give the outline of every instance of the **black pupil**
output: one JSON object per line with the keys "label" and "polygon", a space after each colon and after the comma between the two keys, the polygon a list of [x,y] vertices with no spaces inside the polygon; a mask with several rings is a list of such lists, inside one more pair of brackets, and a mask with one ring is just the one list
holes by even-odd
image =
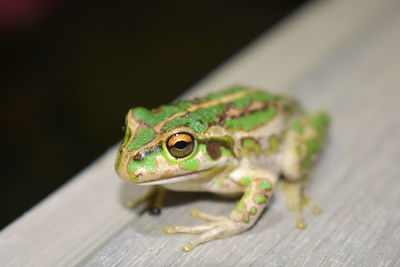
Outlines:
{"label": "black pupil", "polygon": [[185,147],[189,144],[185,141],[181,141],[183,140],[176,142],[174,145],[174,147],[181,150],[185,148],[187,148]]}

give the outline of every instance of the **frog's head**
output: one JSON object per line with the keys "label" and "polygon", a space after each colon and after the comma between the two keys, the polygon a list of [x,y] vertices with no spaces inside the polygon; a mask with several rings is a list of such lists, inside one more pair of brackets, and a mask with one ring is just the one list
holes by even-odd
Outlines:
{"label": "frog's head", "polygon": [[115,165],[118,175],[125,180],[139,184],[157,184],[177,182],[191,179],[204,178],[214,175],[235,162],[233,147],[233,139],[217,126],[208,127],[208,123],[203,121],[199,116],[195,117],[196,121],[190,120],[191,114],[185,110],[188,106],[182,102],[174,105],[162,107],[152,111],[142,108],[131,109],[128,113],[125,120],[126,128],[125,136],[119,149]]}

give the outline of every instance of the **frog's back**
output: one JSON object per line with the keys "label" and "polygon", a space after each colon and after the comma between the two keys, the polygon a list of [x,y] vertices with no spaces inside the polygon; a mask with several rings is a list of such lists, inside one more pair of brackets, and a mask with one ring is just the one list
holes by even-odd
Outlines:
{"label": "frog's back", "polygon": [[265,132],[274,121],[279,120],[286,121],[299,112],[298,103],[288,96],[271,93],[242,86],[230,87],[228,90],[206,96],[210,99],[215,99],[225,106],[225,110],[220,115],[215,122],[229,131],[241,134],[239,135],[269,135]]}
{"label": "frog's back", "polygon": [[161,126],[157,127],[160,133],[170,131],[183,125],[188,126],[199,136],[203,136],[211,138],[217,138],[227,136],[231,137],[233,142],[232,149],[239,160],[241,165],[249,165],[263,167],[267,166],[272,170],[280,171],[280,160],[279,160],[281,148],[288,125],[294,117],[298,116],[301,112],[298,103],[290,97],[243,86],[234,86],[225,90],[188,101],[179,102],[171,106],[164,106],[155,111],[158,112],[169,108],[181,106],[186,106],[184,109],[171,115]]}
{"label": "frog's back", "polygon": [[240,133],[239,135],[255,135],[264,132],[263,128],[267,127],[275,120],[285,120],[298,111],[298,106],[294,100],[286,96],[266,92],[249,87],[241,86],[233,86],[228,89],[191,100],[178,102],[172,105],[165,105],[151,111],[143,108],[135,108],[133,111],[134,116],[160,134],[170,131],[175,128],[184,125],[189,127],[195,132],[200,135],[209,135],[209,129],[213,126],[219,126],[229,135]]}
{"label": "frog's back", "polygon": [[163,130],[169,130],[177,125],[186,124],[197,132],[206,132],[208,127],[215,126],[220,126],[230,132],[241,132],[245,135],[248,133],[253,134],[267,125],[276,118],[285,119],[298,112],[298,107],[296,102],[292,99],[286,96],[267,92],[244,86],[234,86],[225,90],[188,101],[189,105],[183,118],[179,116],[174,120],[169,120]]}
{"label": "frog's back", "polygon": [[206,97],[194,100],[195,103],[207,103],[211,106],[224,106],[223,112],[220,113],[211,124],[219,126],[225,130],[224,133],[229,135],[234,138],[236,154],[241,158],[241,164],[264,167],[268,166],[273,170],[279,170],[279,159],[282,142],[286,133],[288,126],[295,117],[302,113],[301,109],[296,101],[288,96],[276,94],[241,86],[236,86],[224,91],[206,96]]}

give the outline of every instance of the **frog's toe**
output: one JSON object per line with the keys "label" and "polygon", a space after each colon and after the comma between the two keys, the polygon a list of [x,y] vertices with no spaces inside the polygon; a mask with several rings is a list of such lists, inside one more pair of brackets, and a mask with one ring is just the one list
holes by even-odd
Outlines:
{"label": "frog's toe", "polygon": [[296,206],[299,206],[297,205],[296,204],[296,203],[288,201],[287,200],[286,206],[288,210],[293,211],[295,210]]}
{"label": "frog's toe", "polygon": [[206,225],[208,229],[202,233],[196,238],[183,245],[182,248],[184,251],[188,251],[192,250],[195,246],[209,241],[234,235],[244,230],[240,223],[235,222],[225,217],[224,219],[217,222],[210,223]]}
{"label": "frog's toe", "polygon": [[316,214],[321,214],[322,213],[322,209],[321,209],[318,207],[312,207],[311,210],[313,214],[318,215]]}
{"label": "frog's toe", "polygon": [[310,208],[313,214],[320,214],[322,213],[322,209],[319,208],[308,196],[304,196],[302,200],[302,207],[306,207]]}
{"label": "frog's toe", "polygon": [[296,227],[299,229],[305,229],[307,226],[308,225],[304,222],[302,214],[302,209],[299,205],[294,211],[296,220]]}
{"label": "frog's toe", "polygon": [[300,222],[296,222],[296,227],[299,229],[305,229],[307,226],[306,222],[305,224],[304,221],[298,221]]}
{"label": "frog's toe", "polygon": [[164,227],[164,233],[168,234],[181,233],[196,234],[200,234],[205,232],[209,230],[215,226],[211,224],[202,224],[204,225],[188,226],[183,226],[179,225],[171,226]]}
{"label": "frog's toe", "polygon": [[200,225],[192,226],[168,226],[164,228],[164,233],[168,234],[181,233],[196,234],[200,234],[198,237],[190,241],[182,246],[183,251],[190,251],[196,246],[202,243],[220,238],[225,237],[231,236],[244,230],[241,224],[233,221],[226,217],[221,220],[218,216],[218,221]]}
{"label": "frog's toe", "polygon": [[188,243],[186,244],[185,244],[181,247],[183,251],[187,252],[191,251],[194,247],[195,246],[189,243]]}
{"label": "frog's toe", "polygon": [[166,226],[165,228],[164,226],[163,232],[166,234],[173,234],[177,232],[177,231],[175,227],[176,226]]}
{"label": "frog's toe", "polygon": [[216,216],[205,213],[200,211],[196,209],[192,209],[190,213],[190,217],[191,215],[192,217],[204,220],[208,222],[213,222],[220,221],[226,218],[227,217],[220,216]]}

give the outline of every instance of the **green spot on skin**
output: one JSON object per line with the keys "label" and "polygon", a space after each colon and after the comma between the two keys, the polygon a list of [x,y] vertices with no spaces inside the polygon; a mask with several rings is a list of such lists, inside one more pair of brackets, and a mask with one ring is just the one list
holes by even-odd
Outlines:
{"label": "green spot on skin", "polygon": [[245,208],[243,202],[238,202],[236,205],[236,210],[240,212],[244,210]]}
{"label": "green spot on skin", "polygon": [[319,112],[311,118],[311,125],[321,134],[323,134],[327,127],[329,123],[329,116],[327,113],[323,112]]}
{"label": "green spot on skin", "polygon": [[265,92],[259,91],[249,94],[246,95],[240,98],[233,100],[232,102],[235,106],[237,108],[241,108],[247,105],[251,102],[255,100],[258,101],[264,101],[270,99],[276,98],[277,96],[273,94]]}
{"label": "green spot on skin", "polygon": [[319,140],[315,138],[314,138],[306,141],[307,147],[307,152],[311,154],[315,154],[319,152],[321,148],[321,145]]}
{"label": "green spot on skin", "polygon": [[267,156],[271,154],[276,153],[279,151],[279,137],[275,135],[273,135],[269,137],[268,141],[269,145],[268,149],[265,150],[264,153]]}
{"label": "green spot on skin", "polygon": [[261,180],[259,183],[259,188],[263,190],[268,190],[272,188],[272,186],[270,182],[266,180]]}
{"label": "green spot on skin", "polygon": [[303,150],[301,146],[299,144],[296,148],[296,151],[297,155],[302,156],[303,154]]}
{"label": "green spot on skin", "polygon": [[250,212],[253,216],[254,215],[257,213],[257,208],[253,207],[251,207]]}
{"label": "green spot on skin", "polygon": [[248,176],[244,176],[246,177],[241,178],[240,183],[245,186],[249,185],[251,183],[252,179],[252,178]]}
{"label": "green spot on skin", "polygon": [[127,149],[128,151],[140,148],[144,145],[148,143],[153,139],[155,134],[153,130],[151,128],[145,127],[147,128],[142,128],[138,130],[135,137],[129,145]]}
{"label": "green spot on skin", "polygon": [[242,197],[242,199],[244,199],[248,198],[251,193],[251,188],[247,187]]}
{"label": "green spot on skin", "polygon": [[310,167],[313,163],[315,158],[314,156],[321,150],[321,144],[319,139],[317,138],[313,138],[305,141],[306,145],[306,153],[303,160],[302,159],[301,167],[304,168]]}
{"label": "green spot on skin", "polygon": [[269,137],[269,141],[270,147],[273,152],[274,153],[279,151],[279,137],[275,135],[273,135]]}
{"label": "green spot on skin", "polygon": [[155,156],[151,158],[150,158],[147,160],[145,160],[145,167],[149,172],[153,172],[155,171],[157,166],[155,158]]}
{"label": "green spot on skin", "polygon": [[180,165],[182,169],[189,170],[196,170],[200,165],[200,161],[194,158],[190,159],[183,161]]}
{"label": "green spot on skin", "polygon": [[159,152],[154,152],[150,154],[145,156],[143,160],[139,161],[135,161],[132,157],[128,165],[128,172],[131,173],[135,172],[137,170],[142,167],[145,167],[148,172],[154,172],[156,169],[157,165],[156,161],[156,157],[162,154]]}
{"label": "green spot on skin", "polygon": [[144,160],[140,161],[135,161],[132,157],[128,164],[128,172],[133,172],[140,168],[144,166]]}
{"label": "green spot on skin", "polygon": [[312,166],[315,161],[317,155],[320,151],[322,147],[322,143],[321,143],[324,138],[325,133],[329,123],[329,117],[327,113],[323,112],[319,112],[309,118],[309,125],[315,129],[316,133],[315,137],[304,141],[305,146],[302,146],[301,150],[299,155],[302,157],[301,166],[304,169]]}
{"label": "green spot on skin", "polygon": [[223,181],[223,179],[219,178],[215,180],[215,185],[221,185]]}
{"label": "green spot on skin", "polygon": [[294,121],[291,127],[292,130],[299,133],[302,133],[304,129],[303,125],[300,120],[296,120],[295,123]]}
{"label": "green spot on skin", "polygon": [[313,162],[313,160],[311,156],[312,155],[307,155],[303,160],[301,164],[302,169],[303,168],[306,168],[311,166]]}
{"label": "green spot on skin", "polygon": [[180,112],[184,111],[189,105],[189,103],[184,101],[177,103],[173,105],[167,105],[161,106],[159,111],[151,111],[145,108],[141,107],[136,108],[132,110],[133,116],[138,119],[150,126],[153,126],[165,120],[174,114]]}
{"label": "green spot on skin", "polygon": [[259,204],[261,204],[267,202],[268,198],[262,195],[256,195],[255,198],[255,202]]}
{"label": "green spot on skin", "polygon": [[129,175],[132,181],[136,180],[137,178],[137,176],[133,173],[129,173]]}
{"label": "green spot on skin", "polygon": [[220,148],[222,156],[232,156],[232,154],[230,150],[226,149],[226,148],[221,146]]}
{"label": "green spot on skin", "polygon": [[249,221],[250,223],[250,218],[249,214],[243,214],[243,218],[242,216],[244,222],[248,223]]}
{"label": "green spot on skin", "polygon": [[246,138],[242,141],[243,147],[242,154],[245,155],[249,155],[251,151],[257,155],[260,153],[260,149],[261,149],[259,144],[252,138]]}
{"label": "green spot on skin", "polygon": [[202,108],[186,114],[186,115],[174,118],[165,125],[163,131],[167,131],[177,126],[186,125],[192,129],[197,132],[204,132],[207,128],[207,123],[214,122],[219,114],[225,109],[224,105],[217,105],[209,107],[205,108]]}
{"label": "green spot on skin", "polygon": [[224,120],[224,125],[228,128],[234,130],[244,130],[246,131],[251,130],[257,126],[269,121],[276,113],[276,111],[275,107],[271,106],[266,109],[262,111],[258,111],[244,115],[240,117],[231,119],[229,118]]}
{"label": "green spot on skin", "polygon": [[[211,158],[207,151],[207,146],[204,144],[200,144],[199,147],[200,152],[205,155],[206,159],[209,161],[213,162],[218,159],[215,159]],[[224,156],[232,156],[232,155],[231,151],[222,146],[220,147],[221,155]]]}

